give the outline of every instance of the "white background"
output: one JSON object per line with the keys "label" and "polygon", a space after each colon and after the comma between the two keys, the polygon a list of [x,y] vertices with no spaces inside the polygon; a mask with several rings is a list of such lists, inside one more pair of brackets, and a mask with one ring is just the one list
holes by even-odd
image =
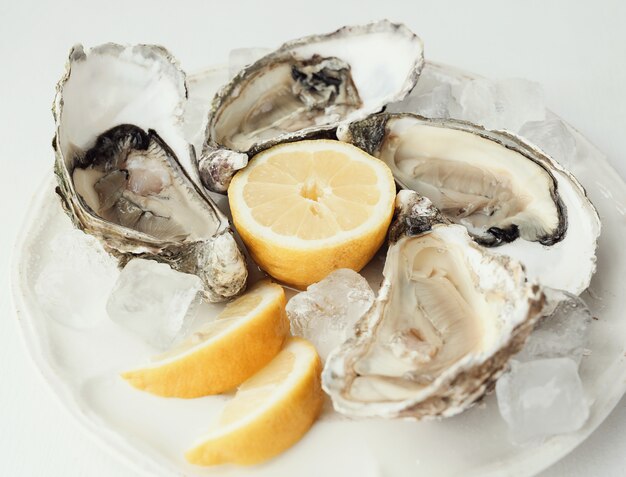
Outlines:
{"label": "white background", "polygon": [[[548,107],[576,127],[607,155],[622,177],[626,177],[626,3],[619,0],[586,2],[560,1],[432,1],[425,2],[292,0],[287,2],[224,0],[220,2],[101,0],[97,2],[58,0],[38,3],[16,0],[0,0],[0,285],[0,475],[12,477],[31,476],[113,476],[130,477],[135,475],[85,436],[45,388],[22,345],[10,299],[9,263],[14,238],[32,194],[44,175],[51,174],[53,122],[50,110],[56,80],[60,77],[69,47],[78,41],[90,46],[106,41],[158,43],[168,46],[189,72],[227,60],[228,50],[238,47],[275,46],[285,40],[312,33],[327,32],[345,24],[360,23],[385,17],[406,23],[424,39],[427,58],[447,63],[492,78],[523,77],[540,82],[545,90]],[[580,448],[545,472],[545,476],[626,476],[626,402],[624,398],[607,420]]]}

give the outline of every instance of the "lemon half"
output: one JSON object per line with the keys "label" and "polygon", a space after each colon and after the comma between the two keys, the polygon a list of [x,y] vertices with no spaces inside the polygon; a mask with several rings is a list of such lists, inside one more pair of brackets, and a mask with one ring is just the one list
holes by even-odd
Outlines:
{"label": "lemon half", "polygon": [[336,268],[349,268],[358,271],[370,260],[383,242],[392,217],[396,189],[391,171],[384,163],[353,146],[339,141],[325,140],[310,140],[278,145],[255,156],[247,167],[235,175],[229,187],[228,194],[234,224],[256,263],[274,277],[290,285],[303,288],[322,279]]}

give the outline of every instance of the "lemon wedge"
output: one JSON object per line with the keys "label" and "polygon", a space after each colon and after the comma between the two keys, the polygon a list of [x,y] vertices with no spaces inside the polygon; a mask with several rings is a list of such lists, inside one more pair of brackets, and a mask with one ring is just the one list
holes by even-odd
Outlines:
{"label": "lemon wedge", "polygon": [[125,372],[121,375],[134,387],[160,396],[190,398],[220,393],[233,389],[269,363],[279,351],[289,333],[289,324],[285,309],[286,300],[283,287],[265,280],[258,283],[243,295],[227,305],[217,319],[193,334],[188,340],[169,352],[156,358],[149,366]]}
{"label": "lemon wedge", "polygon": [[359,271],[373,256],[384,240],[392,215],[396,190],[392,173],[384,163],[353,146],[339,141],[325,140],[311,140],[278,145],[254,156],[246,168],[236,174],[229,187],[228,194],[234,224],[256,263],[275,278],[301,289],[321,279],[337,268],[349,268]]}
{"label": "lemon wedge", "polygon": [[293,445],[308,431],[320,412],[323,400],[323,394],[320,383],[321,363],[314,347],[306,340],[299,338],[290,338],[280,353],[264,368],[240,386],[233,400],[226,405],[216,425],[185,454],[190,463],[207,466],[228,463],[248,465],[262,462],[277,455]]}

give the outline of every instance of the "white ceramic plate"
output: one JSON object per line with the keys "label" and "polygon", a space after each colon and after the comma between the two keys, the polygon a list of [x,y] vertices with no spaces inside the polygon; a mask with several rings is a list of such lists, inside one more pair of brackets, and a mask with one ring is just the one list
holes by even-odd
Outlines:
{"label": "white ceramic plate", "polygon": [[[223,396],[186,400],[159,398],[132,388],[119,377],[119,372],[144,362],[155,352],[109,320],[103,309],[93,309],[87,326],[80,329],[65,326],[49,318],[41,307],[34,285],[43,266],[51,261],[64,259],[62,251],[53,252],[48,245],[55,235],[71,229],[71,223],[62,211],[55,194],[52,172],[34,199],[19,239],[13,266],[13,292],[25,343],[37,367],[53,391],[72,415],[101,443],[143,474],[153,476],[253,475],[258,476],[377,475],[480,476],[496,475],[523,476],[535,474],[558,460],[580,443],[604,420],[626,390],[626,322],[623,318],[624,271],[626,267],[626,255],[622,253],[626,227],[626,186],[601,153],[576,132],[578,151],[584,156],[572,169],[585,188],[600,214],[603,226],[598,255],[598,270],[585,296],[595,317],[590,330],[590,355],[583,359],[581,374],[587,397],[592,404],[590,418],[583,428],[575,433],[555,437],[536,447],[522,448],[510,445],[505,424],[498,412],[494,396],[460,416],[440,421],[425,422],[372,420],[349,421],[336,414],[327,405],[321,419],[299,443],[282,455],[263,465],[249,468],[227,467],[205,469],[188,465],[183,458],[183,451],[206,430],[229,397]],[[190,77],[189,137],[197,144],[201,141],[202,122],[214,90],[227,79],[227,69],[219,68]],[[429,67],[452,79],[468,76],[452,68],[429,63]],[[369,270],[374,279],[380,264],[376,262]]]}

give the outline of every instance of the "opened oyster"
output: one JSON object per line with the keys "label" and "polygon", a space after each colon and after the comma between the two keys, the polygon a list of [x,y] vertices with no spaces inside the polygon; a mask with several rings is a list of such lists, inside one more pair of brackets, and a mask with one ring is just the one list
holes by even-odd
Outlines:
{"label": "opened oyster", "polygon": [[340,139],[355,144],[388,164],[401,187],[415,191],[429,198],[447,219],[466,227],[476,242],[486,246],[499,246],[497,252],[518,259],[526,266],[530,277],[539,279],[543,285],[579,294],[587,287],[595,268],[595,250],[600,228],[598,215],[577,180],[540,150],[512,134],[502,131],[491,131],[463,121],[427,119],[413,114],[388,114],[382,113],[340,128],[337,133]]}
{"label": "opened oyster", "polygon": [[80,45],[71,50],[66,73],[59,83],[54,106],[56,129],[54,144],[56,155],[55,170],[63,205],[77,227],[99,238],[109,251],[124,261],[136,256],[166,262],[177,270],[198,275],[204,281],[207,298],[213,301],[223,300],[238,294],[245,286],[247,271],[243,257],[229,228],[228,220],[215,205],[191,180],[180,162],[191,165],[195,152],[183,138],[179,130],[186,93],[185,76],[173,58],[162,47],[143,45],[128,47],[106,44],[86,51]]}
{"label": "opened oyster", "polygon": [[355,121],[382,109],[387,103],[400,100],[414,87],[423,65],[423,46],[421,40],[403,25],[382,21],[368,25],[345,27],[333,33],[306,37],[289,42],[245,68],[217,93],[209,115],[204,149],[198,165],[203,184],[213,191],[224,192],[236,170],[246,166],[248,156],[281,142],[303,139],[325,132],[331,133],[341,121]]}
{"label": "opened oyster", "polygon": [[473,242],[464,228],[447,222],[427,199],[409,191],[400,191],[396,203],[396,216],[390,232],[390,244],[383,274],[384,278],[377,298],[371,309],[357,324],[355,335],[329,356],[323,374],[323,386],[332,398],[336,411],[353,416],[410,417],[452,416],[465,410],[488,391],[504,368],[510,356],[520,350],[542,309],[544,297],[539,287],[527,282],[522,266],[516,261],[496,255]]}

